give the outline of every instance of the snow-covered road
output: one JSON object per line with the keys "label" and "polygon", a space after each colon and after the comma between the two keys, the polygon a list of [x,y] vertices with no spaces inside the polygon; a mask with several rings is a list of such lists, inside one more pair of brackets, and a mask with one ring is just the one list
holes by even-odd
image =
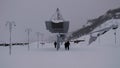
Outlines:
{"label": "snow-covered road", "polygon": [[119,68],[120,66],[120,47],[111,47],[95,46],[85,46],[81,45],[71,44],[70,51],[66,51],[65,52],[64,47],[60,47],[62,48],[58,51],[55,50],[53,46],[49,45],[40,46],[40,48],[37,48],[36,44],[32,45],[30,51],[27,51],[27,46],[13,46],[12,49],[12,53],[11,57],[8,53],[8,47],[0,47],[0,68]]}

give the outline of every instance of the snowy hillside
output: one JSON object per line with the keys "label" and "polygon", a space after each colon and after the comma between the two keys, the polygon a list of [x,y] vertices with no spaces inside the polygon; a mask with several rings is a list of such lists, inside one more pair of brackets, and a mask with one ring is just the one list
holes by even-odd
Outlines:
{"label": "snowy hillside", "polygon": [[89,35],[80,38],[78,39],[83,39],[87,40],[85,42],[81,42],[77,44],[71,42],[70,51],[65,51],[64,46],[62,45],[60,50],[58,51],[54,48],[53,43],[47,43],[44,45],[42,46],[41,44],[39,48],[37,48],[37,44],[36,42],[31,44],[30,47],[30,51],[27,50],[27,46],[13,46],[12,49],[12,55],[10,56],[8,51],[8,47],[0,47],[0,68],[120,68],[120,41],[120,27],[115,31],[117,32],[116,36],[117,36],[116,40],[117,40],[116,45],[115,42],[114,30],[110,30],[106,33],[103,35],[99,36],[99,38],[97,38],[97,40],[89,45],[88,44],[89,39]]}

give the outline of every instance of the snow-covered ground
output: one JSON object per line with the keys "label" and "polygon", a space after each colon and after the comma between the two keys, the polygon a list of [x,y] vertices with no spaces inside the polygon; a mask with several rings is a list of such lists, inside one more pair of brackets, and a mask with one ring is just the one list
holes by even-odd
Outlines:
{"label": "snow-covered ground", "polygon": [[37,43],[32,43],[30,46],[30,51],[27,50],[27,46],[13,46],[12,49],[12,55],[9,55],[9,48],[7,47],[0,47],[0,68],[120,68],[120,26],[117,30],[117,41],[115,45],[115,43],[114,30],[111,30],[106,33],[99,38],[94,42],[92,44],[88,45],[88,42],[89,36],[85,36],[79,39],[83,39],[87,40],[85,42],[81,42],[77,44],[71,42],[70,50],[69,51],[65,51],[64,46],[62,45],[60,50],[58,51],[54,48],[53,43],[47,43],[44,45],[42,46],[41,44],[39,48],[37,48]]}

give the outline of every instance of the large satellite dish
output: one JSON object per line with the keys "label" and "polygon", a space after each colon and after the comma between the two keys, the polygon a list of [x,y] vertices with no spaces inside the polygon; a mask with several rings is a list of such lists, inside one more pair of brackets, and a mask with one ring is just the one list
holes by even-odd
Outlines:
{"label": "large satellite dish", "polygon": [[60,13],[59,8],[57,8],[55,15],[53,15],[51,20],[45,22],[46,26],[46,29],[50,31],[52,33],[67,33],[69,28],[69,21],[64,21],[64,19],[63,19],[61,14]]}

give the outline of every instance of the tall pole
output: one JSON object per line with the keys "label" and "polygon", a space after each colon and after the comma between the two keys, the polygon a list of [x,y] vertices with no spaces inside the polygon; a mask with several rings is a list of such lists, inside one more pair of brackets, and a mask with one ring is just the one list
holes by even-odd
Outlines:
{"label": "tall pole", "polygon": [[42,46],[44,44],[43,41],[44,34],[42,33],[40,33],[41,37]]}
{"label": "tall pole", "polygon": [[116,36],[116,32],[117,34],[116,30],[118,27],[118,22],[117,24],[116,20],[112,22],[116,23],[113,25],[113,28],[115,32],[114,31],[115,39],[115,46],[117,42]]}
{"label": "tall pole", "polygon": [[39,48],[39,40],[40,32],[36,32],[37,38],[37,48]]}
{"label": "tall pole", "polygon": [[116,44],[116,28],[114,33],[115,37],[115,46]]}
{"label": "tall pole", "polygon": [[[100,37],[100,33],[99,36],[99,40],[98,38],[99,44],[100,45],[101,38]],[[101,25],[99,27],[101,30]]]}
{"label": "tall pole", "polygon": [[12,27],[15,26],[16,26],[14,21],[10,21],[12,22],[8,21],[6,24],[7,27],[8,25],[9,29],[10,36],[9,41],[10,41],[9,44],[9,54],[11,55],[12,43],[11,44],[12,38],[11,39]]}
{"label": "tall pole", "polygon": [[30,32],[33,31],[29,28],[28,28],[24,31],[27,32],[28,38],[28,52],[30,49],[29,42],[30,44],[29,39]]}
{"label": "tall pole", "polygon": [[99,46],[100,44],[100,37],[99,35],[98,40]]}

